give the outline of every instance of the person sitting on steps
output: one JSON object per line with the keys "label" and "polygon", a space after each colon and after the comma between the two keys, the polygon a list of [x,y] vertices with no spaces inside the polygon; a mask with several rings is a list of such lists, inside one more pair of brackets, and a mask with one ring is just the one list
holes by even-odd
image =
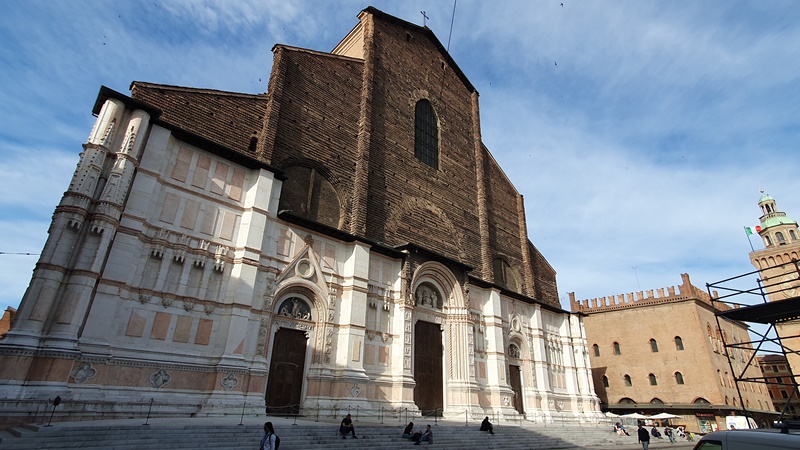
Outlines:
{"label": "person sitting on steps", "polygon": [[487,431],[491,434],[495,434],[493,432],[493,427],[488,418],[488,416],[486,416],[483,420],[480,426],[480,431]]}
{"label": "person sitting on steps", "polygon": [[346,434],[351,433],[354,439],[358,439],[355,433],[353,424],[352,423],[351,415],[347,414],[345,418],[342,421],[339,429],[339,433],[341,434],[343,439],[346,439]]}
{"label": "person sitting on steps", "polygon": [[404,439],[412,439],[414,434],[413,430],[413,426],[414,426],[413,422],[409,422],[409,423],[405,428],[403,432],[402,437]]}
{"label": "person sitting on steps", "polygon": [[430,425],[427,425],[426,428],[425,432],[423,432],[419,438],[415,441],[414,445],[420,445],[420,443],[424,441],[432,444],[433,443],[432,438],[432,431]]}

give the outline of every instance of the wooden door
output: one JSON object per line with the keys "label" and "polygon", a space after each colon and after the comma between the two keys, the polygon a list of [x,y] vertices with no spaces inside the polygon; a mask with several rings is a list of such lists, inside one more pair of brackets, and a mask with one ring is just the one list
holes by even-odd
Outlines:
{"label": "wooden door", "polygon": [[307,340],[303,331],[284,328],[280,328],[276,334],[271,357],[271,362],[265,400],[267,413],[284,414],[298,413],[302,394],[304,366]]}
{"label": "wooden door", "polygon": [[515,409],[521,414],[524,414],[522,398],[521,381],[521,370],[519,366],[514,365],[510,365],[510,371],[509,375],[511,387],[514,394],[514,398],[513,401]]}
{"label": "wooden door", "polygon": [[415,328],[414,350],[415,354],[414,361],[414,376],[416,383],[414,394],[414,399],[417,406],[421,411],[423,415],[441,415],[443,408],[443,353],[442,334],[440,325],[428,322],[418,321]]}

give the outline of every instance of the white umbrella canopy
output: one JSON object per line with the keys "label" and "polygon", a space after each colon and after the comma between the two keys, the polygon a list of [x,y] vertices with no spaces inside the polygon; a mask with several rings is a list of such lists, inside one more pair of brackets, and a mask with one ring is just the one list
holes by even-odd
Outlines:
{"label": "white umbrella canopy", "polygon": [[671,419],[681,417],[676,415],[675,415],[664,412],[663,412],[646,418],[651,419],[658,419],[656,420],[665,419]]}
{"label": "white umbrella canopy", "polygon": [[645,419],[648,417],[639,413],[630,413],[628,414],[624,414],[619,417],[637,419]]}
{"label": "white umbrella canopy", "polygon": [[620,417],[620,415],[614,413],[609,411],[604,414],[608,417]]}

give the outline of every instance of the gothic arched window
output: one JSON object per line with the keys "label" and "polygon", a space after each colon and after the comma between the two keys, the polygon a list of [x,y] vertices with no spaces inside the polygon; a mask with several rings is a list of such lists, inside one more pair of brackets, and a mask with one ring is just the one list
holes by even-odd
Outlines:
{"label": "gothic arched window", "polygon": [[435,169],[438,169],[439,141],[438,122],[433,108],[430,102],[426,99],[422,99],[417,102],[415,109],[415,158]]}
{"label": "gothic arched window", "polygon": [[624,375],[624,379],[625,385],[629,387],[633,385],[632,384],[631,378],[628,374]]}
{"label": "gothic arched window", "polygon": [[607,388],[608,386],[609,388],[609,381],[608,377],[604,375],[602,378],[603,386]]}
{"label": "gothic arched window", "polygon": [[676,336],[674,339],[675,341],[676,349],[680,351],[684,350],[682,339],[680,336]]}
{"label": "gothic arched window", "polygon": [[675,372],[675,375],[676,383],[680,385],[684,384],[684,381],[683,376],[681,372]]}
{"label": "gothic arched window", "polygon": [[651,373],[648,376],[650,384],[651,385],[653,386],[657,385],[657,380],[655,375]]}
{"label": "gothic arched window", "polygon": [[596,344],[595,344],[591,347],[593,347],[594,356],[597,357],[601,356],[600,355],[600,350],[598,345]]}
{"label": "gothic arched window", "polygon": [[621,355],[620,345],[618,342],[614,342],[613,345],[614,355]]}
{"label": "gothic arched window", "polygon": [[656,352],[658,352],[658,345],[656,340],[654,339],[650,339],[650,341],[651,351],[655,353]]}
{"label": "gothic arched window", "polygon": [[501,286],[515,292],[520,292],[520,278],[515,269],[503,258],[495,258],[493,262],[494,275],[495,277],[495,282]]}

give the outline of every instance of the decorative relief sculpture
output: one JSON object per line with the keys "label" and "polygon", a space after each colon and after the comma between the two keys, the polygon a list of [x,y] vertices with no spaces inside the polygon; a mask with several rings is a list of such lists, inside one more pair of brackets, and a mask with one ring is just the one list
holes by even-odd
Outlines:
{"label": "decorative relief sculpture", "polygon": [[170,374],[164,369],[162,368],[151,374],[149,380],[152,386],[158,389],[162,388],[164,386],[170,382],[171,378]]}
{"label": "decorative relief sculpture", "polygon": [[356,397],[358,397],[361,391],[361,390],[360,386],[356,383],[354,383],[350,390],[351,396],[355,398]]}
{"label": "decorative relief sculpture", "polygon": [[418,306],[425,306],[437,309],[442,309],[442,304],[441,297],[433,286],[428,283],[422,283],[417,288],[415,295],[415,304]]}
{"label": "decorative relief sculpture", "polygon": [[283,301],[278,311],[278,315],[307,321],[311,319],[311,315],[310,308],[306,302],[300,298],[296,297],[292,297]]}
{"label": "decorative relief sculpture", "polygon": [[229,373],[219,382],[226,391],[230,391],[234,389],[239,383],[239,382],[234,373]]}
{"label": "decorative relief sculpture", "polygon": [[264,355],[267,339],[267,326],[269,323],[268,317],[262,317],[260,322],[261,322],[258,336],[256,354],[259,355]]}
{"label": "decorative relief sculpture", "polygon": [[504,396],[502,401],[503,401],[504,406],[509,406],[511,402],[510,401],[510,397],[508,396]]}
{"label": "decorative relief sculpture", "polygon": [[511,329],[516,332],[521,332],[521,326],[520,321],[518,317],[514,316],[511,320]]}
{"label": "decorative relief sculpture", "polygon": [[72,370],[71,376],[77,384],[82,384],[96,376],[97,370],[93,368],[91,363],[84,362],[79,365]]}
{"label": "decorative relief sculpture", "polygon": [[508,355],[509,357],[518,359],[521,357],[519,348],[517,345],[513,343],[509,345],[508,350]]}
{"label": "decorative relief sculpture", "polygon": [[328,330],[326,334],[325,340],[324,355],[324,360],[326,363],[330,363],[331,359],[332,348],[333,338],[333,330]]}

